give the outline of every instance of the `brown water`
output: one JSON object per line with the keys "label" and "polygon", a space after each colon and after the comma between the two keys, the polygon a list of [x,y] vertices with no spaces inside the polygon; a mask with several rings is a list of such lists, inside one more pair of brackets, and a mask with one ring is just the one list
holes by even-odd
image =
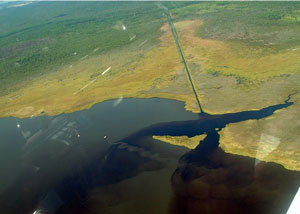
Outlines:
{"label": "brown water", "polygon": [[[0,118],[1,156],[1,171],[0,208],[2,213],[88,213],[94,214],[101,213],[222,213],[228,205],[232,212],[249,211],[257,213],[270,213],[275,211],[271,207],[281,211],[287,209],[299,185],[299,173],[286,170],[279,165],[265,164],[262,171],[267,173],[258,176],[254,158],[245,160],[237,155],[226,154],[218,150],[219,141],[218,132],[228,124],[251,119],[260,119],[272,115],[276,110],[289,107],[293,103],[286,100],[284,104],[279,104],[255,111],[248,111],[222,115],[196,114],[185,111],[183,102],[162,99],[126,99],[108,101],[95,105],[91,109],[53,117],[45,116],[21,119],[15,118]],[[185,148],[168,144],[152,139],[152,135],[194,136],[205,133],[209,136],[192,152]],[[279,189],[281,194],[266,201],[259,192],[266,187],[268,193],[272,194]],[[257,193],[255,199],[242,204],[237,198],[247,202],[254,189]],[[269,187],[268,178],[273,177],[276,182]],[[215,177],[215,170],[223,172]],[[217,188],[217,197],[211,189]],[[203,197],[202,191],[209,193]],[[284,176],[290,179],[281,181]],[[221,211],[211,208],[220,207]],[[220,182],[218,178],[227,178]],[[247,190],[240,190],[241,186]],[[264,206],[257,206],[261,202]],[[274,206],[275,201],[278,207]]]}

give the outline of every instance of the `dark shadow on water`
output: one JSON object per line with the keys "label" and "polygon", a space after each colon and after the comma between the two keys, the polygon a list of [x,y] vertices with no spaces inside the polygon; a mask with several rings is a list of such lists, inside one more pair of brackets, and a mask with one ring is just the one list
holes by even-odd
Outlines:
{"label": "dark shadow on water", "polygon": [[170,208],[170,213],[178,214],[215,213],[213,214],[234,213],[246,213],[277,214],[286,213],[300,185],[300,172],[287,170],[279,164],[273,163],[259,162],[256,166],[256,160],[253,158],[226,153],[220,148],[212,145],[217,145],[219,138],[217,131],[208,133],[207,137],[194,149],[182,156],[179,162],[179,165],[172,176],[171,182],[174,194]]}
{"label": "dark shadow on water", "polygon": [[[62,151],[56,154],[57,160],[51,158],[52,163],[45,162],[40,170],[36,171],[32,170],[16,181],[13,186],[0,196],[0,207],[6,213],[32,213],[35,209],[48,210],[48,213],[86,213],[88,195],[90,190],[96,187],[114,184],[136,176],[145,171],[156,171],[164,168],[166,163],[163,157],[175,157],[180,159],[179,164],[172,177],[171,182],[174,194],[170,208],[170,213],[281,213],[286,210],[299,186],[299,172],[288,171],[278,164],[261,162],[255,166],[255,159],[226,153],[219,148],[219,132],[228,124],[252,119],[256,120],[270,116],[277,110],[289,107],[292,103],[289,96],[285,103],[271,106],[258,110],[216,115],[212,115],[205,113],[199,114],[199,119],[193,120],[158,123],[141,129],[118,142],[114,142],[104,154],[100,153],[92,159],[81,158],[70,167],[66,169],[72,158],[85,157],[79,144],[73,146],[72,152]],[[207,137],[193,150],[185,153],[187,150],[173,146],[157,146],[152,139],[152,135],[164,135],[192,137],[206,133]],[[51,177],[52,174],[59,174],[60,176]]]}
{"label": "dark shadow on water", "polygon": [[259,110],[246,111],[234,113],[222,114],[211,115],[206,113],[199,113],[199,119],[195,120],[169,122],[157,124],[144,128],[137,132],[124,139],[123,141],[132,143],[133,144],[140,138],[147,136],[159,135],[182,136],[194,137],[194,136],[203,134],[211,130],[218,129],[218,131],[224,128],[227,124],[240,122],[248,120],[258,120],[270,116],[277,110],[287,108],[295,103],[289,101],[291,94],[288,98],[284,104],[273,105]]}

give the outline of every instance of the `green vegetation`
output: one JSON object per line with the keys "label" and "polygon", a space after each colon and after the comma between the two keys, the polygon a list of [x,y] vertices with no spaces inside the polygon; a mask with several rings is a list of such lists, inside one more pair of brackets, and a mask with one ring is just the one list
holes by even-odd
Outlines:
{"label": "green vegetation", "polygon": [[[146,98],[157,97],[180,100],[186,102],[186,109],[197,112],[199,109],[191,89],[175,42],[163,11],[154,2],[113,3],[107,2],[35,2],[26,6],[1,9],[0,18],[0,96],[0,116],[28,117],[41,114],[56,115],[88,108],[96,103],[111,99],[134,97]],[[163,4],[171,11],[180,41],[193,75],[204,110],[209,113],[235,112],[261,108],[283,102],[291,92],[300,91],[299,81],[300,75],[300,27],[299,18],[300,4],[296,2],[202,2],[189,3],[167,2]],[[293,96],[294,105],[270,118],[249,123],[226,127],[221,134],[221,146],[231,152],[255,157],[257,149],[252,145],[259,145],[261,136],[273,136],[280,139],[281,144],[289,147],[285,152],[282,148],[274,151],[267,160],[280,162],[288,168],[299,169],[298,127],[290,120],[299,121],[299,96]],[[189,146],[196,146],[201,138],[196,137],[190,140],[186,137],[154,136],[154,138],[174,144]],[[111,66],[111,70],[102,77],[101,73]],[[124,24],[127,30],[121,30]]]}
{"label": "green vegetation", "polygon": [[[300,43],[300,24],[299,15],[300,3],[296,2],[201,2],[201,3],[171,10],[175,20],[200,20],[203,22],[191,27],[199,39],[193,38],[194,42],[189,42],[183,43],[183,50],[194,57],[193,62],[201,64],[201,70],[214,75],[221,75],[231,77],[235,77],[240,87],[248,88],[259,85],[265,81],[278,77],[300,73],[299,64],[295,59],[299,57]],[[186,34],[181,34],[181,39]],[[191,41],[192,37],[187,40]]]}
{"label": "green vegetation", "polygon": [[[2,94],[8,89],[7,87],[31,77],[34,74],[43,74],[67,63],[81,59],[87,55],[98,55],[107,51],[122,47],[141,39],[146,40],[150,43],[156,42],[160,33],[159,29],[165,21],[162,11],[153,3],[103,2],[37,2],[22,7],[2,8],[0,16],[0,87]],[[126,31],[121,29],[123,23],[126,27]],[[131,42],[132,37],[136,38]]]}
{"label": "green vegetation", "polygon": [[[157,39],[160,33],[159,29],[166,20],[161,10],[152,2],[68,2],[35,2],[22,7],[5,8],[2,3],[0,17],[0,83],[1,94],[6,94],[11,87],[37,74],[44,74],[70,62],[79,60],[86,56],[98,55],[107,51],[123,47],[137,41],[147,40],[148,42],[157,43]],[[165,4],[170,10],[178,21],[184,19],[199,18],[204,20],[204,24],[199,27],[197,33],[203,38],[240,42],[259,47],[263,45],[264,49],[257,50],[262,56],[285,48],[291,48],[300,43],[300,4],[296,2],[204,2],[197,3],[166,2]],[[122,31],[117,25],[125,24],[128,30]],[[242,53],[246,56],[253,54],[252,50],[247,53]],[[237,50],[242,47],[236,46]],[[133,37],[137,39],[129,40]]]}
{"label": "green vegetation", "polygon": [[204,2],[199,4],[173,10],[173,14],[180,19],[185,18],[183,19],[199,18],[204,20],[204,24],[198,30],[198,35],[204,38],[215,39],[227,41],[239,41],[258,46],[265,45],[277,50],[292,47],[300,43],[300,2]]}
{"label": "green vegetation", "polygon": [[155,18],[160,18],[156,7],[152,5],[132,4],[121,3],[117,4],[97,2],[86,4],[83,2],[59,2],[55,3],[45,2],[35,3],[19,8],[10,8],[2,11],[0,18],[1,22],[0,45],[0,54],[1,58],[0,65],[0,79],[2,87],[15,81],[20,81],[34,74],[41,72],[43,73],[68,62],[78,60],[86,55],[92,55],[118,47],[124,46],[130,42],[128,32],[112,28],[118,21],[124,23],[132,34],[136,34],[139,37],[155,38],[157,36],[160,23],[154,23],[150,26],[144,23],[151,21]]}

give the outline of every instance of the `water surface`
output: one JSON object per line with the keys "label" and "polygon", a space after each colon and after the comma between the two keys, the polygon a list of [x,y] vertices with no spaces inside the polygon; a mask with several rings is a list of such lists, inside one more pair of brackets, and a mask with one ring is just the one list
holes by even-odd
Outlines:
{"label": "water surface", "polygon": [[[277,110],[289,107],[294,103],[289,101],[290,97],[282,104],[274,105],[258,110],[216,115],[210,115],[206,113],[196,114],[186,111],[182,102],[164,99],[123,99],[107,101],[96,105],[90,109],[52,117],[48,116],[35,117],[22,119],[14,118],[0,118],[1,154],[1,177],[0,208],[6,213],[29,213],[46,211],[50,213],[119,213],[124,211],[128,213],[166,213],[170,211],[170,203],[174,197],[172,189],[183,189],[172,179],[180,171],[179,178],[186,182],[186,178],[196,178],[200,174],[189,170],[192,165],[217,169],[221,167],[210,164],[216,160],[208,161],[208,157],[219,147],[219,131],[226,127],[228,123],[235,123],[251,119],[260,119],[270,116]],[[208,136],[197,148],[191,152],[186,148],[163,143],[152,139],[152,135],[193,136],[204,134]],[[245,165],[255,167],[251,160],[241,163]],[[179,191],[176,200],[180,199],[183,192]],[[283,189],[291,196],[291,189]],[[248,176],[254,177],[252,170]],[[289,175],[284,169],[281,173]],[[292,174],[293,178],[299,175]],[[240,164],[240,158],[236,158]]]}

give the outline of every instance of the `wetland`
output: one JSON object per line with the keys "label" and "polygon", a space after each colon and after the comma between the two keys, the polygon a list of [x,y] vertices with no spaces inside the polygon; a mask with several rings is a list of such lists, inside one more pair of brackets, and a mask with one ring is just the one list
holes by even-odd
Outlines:
{"label": "wetland", "polygon": [[[166,2],[162,4],[150,2],[35,2],[28,4],[9,2],[0,4],[0,212],[7,213],[158,213],[224,213],[224,209],[231,213],[286,213],[289,206],[299,187],[300,151],[299,131],[300,127],[300,83],[299,59],[300,55],[300,3],[293,2]],[[175,41],[172,31],[177,33]],[[176,42],[181,44],[179,52]]]}

